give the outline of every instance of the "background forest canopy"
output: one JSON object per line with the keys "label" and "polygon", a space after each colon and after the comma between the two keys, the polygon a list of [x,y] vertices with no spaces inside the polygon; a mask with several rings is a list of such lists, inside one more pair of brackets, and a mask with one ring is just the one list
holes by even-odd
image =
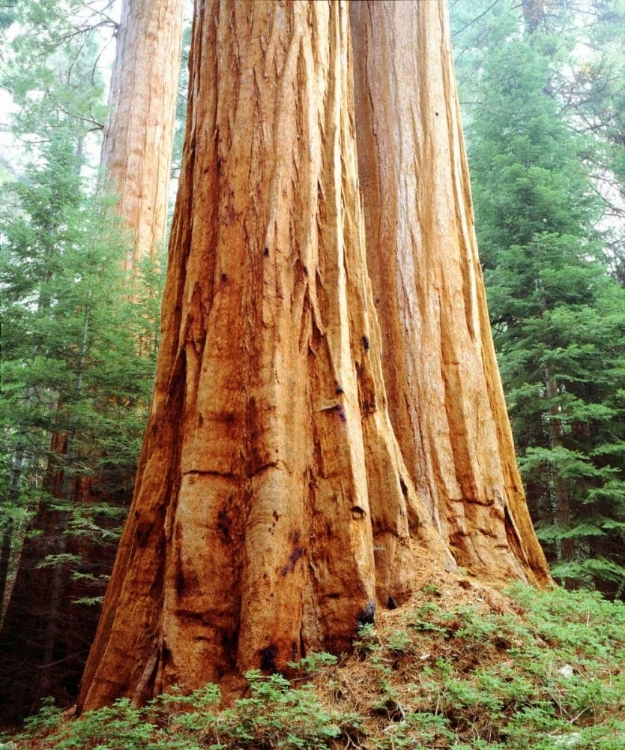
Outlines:
{"label": "background forest canopy", "polygon": [[485,2],[476,4],[450,2],[455,39],[455,55],[468,144],[479,248],[487,287],[492,327],[530,511],[556,578],[570,585],[593,585],[613,596],[623,595],[625,483],[624,359],[625,327],[623,288],[625,281],[624,218],[625,138],[624,25],[623,2]]}
{"label": "background forest canopy", "polygon": [[[163,248],[125,272],[134,241],[103,188],[100,153],[114,38],[119,22],[119,3],[108,0],[17,0],[0,5],[0,189],[0,314],[2,322],[2,400],[0,407],[0,599],[3,617],[14,598],[16,608],[2,627],[31,627],[23,643],[48,665],[63,653],[62,677],[45,672],[39,693],[56,692],[62,698],[75,695],[130,496],[151,393],[159,335],[159,304],[165,268]],[[624,0],[449,0],[456,66],[470,162],[477,231],[495,342],[530,512],[556,579],[569,587],[595,588],[611,598],[625,598],[625,113]],[[173,187],[179,170],[186,98],[186,59],[191,31],[185,29],[172,170]],[[27,713],[34,697],[28,695],[20,710]],[[69,652],[58,644],[64,637],[73,644]],[[19,663],[24,676],[37,668]],[[15,581],[29,593],[23,601]]]}

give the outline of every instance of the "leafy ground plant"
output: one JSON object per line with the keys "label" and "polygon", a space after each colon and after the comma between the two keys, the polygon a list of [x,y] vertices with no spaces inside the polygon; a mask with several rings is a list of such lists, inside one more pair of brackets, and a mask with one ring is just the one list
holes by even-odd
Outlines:
{"label": "leafy ground plant", "polygon": [[[188,695],[175,690],[152,701],[144,708],[135,707],[127,698],[117,701],[110,707],[88,712],[79,720],[63,721],[61,711],[48,703],[38,715],[27,721],[25,733],[15,736],[7,745],[12,748],[55,748],[59,750],[78,748],[93,750],[208,750],[233,750],[237,748],[281,748],[285,750],[315,750],[326,747],[345,733],[357,731],[358,717],[354,714],[340,714],[335,710],[324,708],[315,694],[313,683],[294,688],[286,678],[278,674],[267,676],[256,670],[246,673],[250,696],[236,700],[231,708],[219,709],[220,694],[217,685],[209,685]],[[314,660],[309,658],[301,668],[309,670]],[[325,655],[321,663],[335,660]]]}

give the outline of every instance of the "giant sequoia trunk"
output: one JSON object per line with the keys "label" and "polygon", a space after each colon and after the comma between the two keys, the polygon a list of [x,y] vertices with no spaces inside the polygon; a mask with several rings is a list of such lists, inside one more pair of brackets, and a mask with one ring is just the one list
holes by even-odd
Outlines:
{"label": "giant sequoia trunk", "polygon": [[490,580],[526,577],[539,583],[548,581],[546,561],[532,528],[514,455],[512,438],[493,346],[475,237],[469,180],[458,107],[445,3],[439,2],[358,2],[351,5],[352,34],[354,43],[355,115],[369,267],[382,334],[383,370],[392,422],[413,482],[459,564]]}
{"label": "giant sequoia trunk", "polygon": [[130,271],[141,259],[152,258],[165,237],[168,200],[181,49],[183,0],[124,0],[118,36],[115,62],[112,75],[109,101],[111,116],[106,128],[102,153],[102,162],[106,175],[117,198],[117,210],[131,234],[132,253],[126,262]]}
{"label": "giant sequoia trunk", "polygon": [[[414,584],[416,547],[425,548],[435,564],[455,566],[442,534],[450,538],[451,517],[441,520],[443,508],[466,514],[501,550],[481,564],[482,573],[492,560],[494,577],[532,575],[526,552],[534,532],[509,516],[507,540],[504,520],[515,504],[493,494],[508,487],[503,480],[466,510],[456,494],[436,513],[431,490],[423,499],[414,489],[414,454],[405,463],[391,424],[383,378],[381,337],[366,263],[355,145],[347,3],[209,0],[198,5],[192,46],[190,102],[182,173],[172,235],[156,387],[133,502],[83,683],[79,709],[94,708],[122,695],[141,701],[177,682],[187,689],[251,669],[278,670],[312,650],[348,648],[359,624],[372,621],[377,607],[401,604]],[[479,386],[493,402],[488,424],[475,434],[473,450],[508,454],[507,422],[487,376]],[[480,287],[474,277],[470,300],[473,348],[466,367],[495,368],[476,332],[487,333]],[[473,397],[451,373],[445,375],[448,400]],[[438,45],[440,26],[424,24],[419,44]],[[456,194],[458,211],[469,211],[467,187]],[[427,81],[427,86],[442,86],[450,106],[452,81]],[[460,165],[445,170],[441,167],[449,179],[458,179]],[[402,78],[403,97],[416,82]],[[429,399],[428,413],[446,405]],[[536,576],[545,579],[544,569],[536,563]],[[427,71],[439,77],[447,67]]]}

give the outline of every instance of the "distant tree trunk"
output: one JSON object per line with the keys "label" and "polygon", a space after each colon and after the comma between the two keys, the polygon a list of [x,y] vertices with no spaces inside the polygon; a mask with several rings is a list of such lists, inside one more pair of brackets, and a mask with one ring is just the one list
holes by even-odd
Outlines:
{"label": "distant tree trunk", "polygon": [[[140,702],[178,683],[188,690],[210,681],[223,681],[254,666],[270,672],[316,649],[348,649],[359,624],[373,621],[377,607],[401,604],[413,589],[417,549],[425,550],[433,565],[454,566],[451,554],[430,520],[432,513],[416,492],[390,423],[382,372],[380,333],[367,271],[355,149],[347,3],[208,0],[197,6],[191,57],[190,105],[180,186],[172,232],[155,393],[133,501],[79,698],[79,710],[94,708],[123,695]],[[491,544],[505,546],[507,562],[518,550],[520,563],[508,567],[518,579],[532,571],[519,546],[525,543],[523,526],[508,542],[497,530]],[[471,508],[471,523],[504,526],[507,500],[491,497],[482,518]],[[471,298],[474,336],[484,327],[477,302]],[[497,426],[499,404],[490,425],[506,440],[508,424]],[[463,386],[449,374],[449,398]],[[491,361],[474,356],[470,366],[489,368]],[[427,45],[441,42],[435,25]],[[462,499],[454,496],[458,514],[464,513]],[[506,453],[492,436],[488,446]]]}
{"label": "distant tree trunk", "polygon": [[[558,382],[553,371],[553,367],[550,365],[545,368],[545,381],[546,393],[549,403],[549,437],[551,450],[555,450],[563,447],[562,436],[562,425],[560,419],[560,413],[557,402],[559,391]],[[556,467],[553,473],[553,495],[555,507],[554,519],[562,532],[570,530],[572,526],[571,510],[569,492],[567,482]],[[557,556],[559,560],[572,561],[575,555],[575,545],[573,539],[564,537],[557,540]],[[575,582],[571,579],[566,579],[567,587],[575,587]]]}
{"label": "distant tree trunk", "polygon": [[[54,688],[55,668],[55,651],[57,647],[58,634],[62,616],[64,585],[68,576],[67,563],[62,558],[67,553],[68,541],[66,534],[70,519],[70,505],[75,499],[77,484],[74,474],[74,462],[76,457],[75,442],[76,434],[75,419],[71,417],[66,436],[63,474],[60,496],[65,506],[58,514],[54,529],[57,537],[55,555],[61,559],[52,567],[49,583],[49,595],[46,613],[45,635],[43,643],[43,658],[40,666],[41,672],[40,693],[42,697],[50,694]],[[78,402],[82,393],[84,376],[84,368],[88,350],[91,323],[90,292],[87,307],[84,313],[83,329],[77,370],[73,390],[74,401]],[[72,606],[73,602],[69,601],[66,606]]]}
{"label": "distant tree trunk", "polygon": [[142,259],[154,257],[155,251],[165,238],[168,200],[181,49],[183,0],[124,0],[118,35],[116,57],[112,75],[109,101],[111,116],[106,128],[102,153],[102,163],[111,186],[118,199],[118,213],[131,232],[132,254],[126,262],[129,271]]}
{"label": "distant tree trunk", "polygon": [[521,4],[526,33],[531,34],[535,31],[544,20],[545,10],[545,4],[544,0],[522,0]]}
{"label": "distant tree trunk", "polygon": [[[47,558],[65,550],[65,540],[60,539],[66,525],[62,520],[64,514],[35,501],[29,509],[35,514],[28,526],[19,553],[19,559],[15,576],[9,591],[3,590],[2,603],[7,599],[6,612],[3,607],[0,634],[0,721],[20,721],[38,707],[42,692],[48,682],[52,657],[45,658],[47,633],[56,632],[58,615],[50,618],[49,595],[51,590],[62,587],[65,570],[58,570],[43,566]],[[12,479],[9,498],[16,505],[19,499],[28,437],[26,428],[21,425],[14,453]],[[55,460],[49,460],[43,486],[44,491],[60,499],[64,473],[58,472]],[[45,283],[40,286],[37,302],[37,312],[43,319],[49,315],[52,302],[48,285],[52,278],[51,266],[46,263]],[[50,442],[50,456],[56,457],[66,450],[66,436],[53,435]],[[73,665],[65,655],[57,661],[62,664],[62,676],[74,680],[74,690],[79,677],[72,669]],[[53,257],[55,249],[53,241],[47,241],[44,260],[48,261]],[[55,697],[66,698],[66,685],[61,686],[59,678]],[[24,401],[28,404],[35,395],[33,389],[26,389]],[[7,555],[1,563],[9,562],[11,539],[4,537],[3,543],[8,544]],[[77,156],[82,153],[83,139],[79,137],[76,147]],[[73,163],[78,175],[78,162]]]}
{"label": "distant tree trunk", "polygon": [[[4,614],[4,601],[7,588],[7,582],[9,569],[11,558],[13,531],[14,524],[13,519],[9,517],[4,523],[0,545],[0,613]],[[10,488],[9,493],[9,497],[13,497],[14,494]],[[16,454],[19,452],[16,449]],[[14,467],[13,472],[16,472]]]}
{"label": "distant tree trunk", "polygon": [[548,580],[547,565],[532,528],[515,459],[514,448],[493,346],[475,237],[469,178],[459,114],[445,3],[435,2],[396,2],[386,1],[352,3],[351,15],[354,46],[355,114],[369,266],[382,334],[384,379],[389,399],[391,419],[412,479],[458,564],[494,581],[522,577],[541,582]]}
{"label": "distant tree trunk", "polygon": [[[97,625],[98,610],[75,602],[85,593],[84,585],[71,579],[72,566],[68,564],[66,556],[88,559],[97,556],[96,560],[73,566],[73,570],[84,573],[110,571],[115,551],[81,538],[67,536],[71,516],[70,506],[90,499],[90,483],[76,476],[75,466],[76,454],[74,421],[71,417],[67,431],[52,437],[49,460],[43,489],[57,501],[45,501],[40,504],[23,544],[17,571],[0,634],[0,695],[3,705],[0,714],[3,720],[20,720],[38,708],[40,700],[46,696],[52,696],[63,705],[75,698],[89,646]],[[84,311],[83,330],[73,391],[74,404],[80,399],[83,386],[84,368],[89,346],[91,315],[89,303]],[[19,490],[19,477],[16,471],[14,475],[15,492]],[[24,449],[15,453],[20,457],[19,472]]]}
{"label": "distant tree trunk", "polygon": [[[9,516],[5,521],[0,549],[0,616],[4,617],[5,609],[4,605],[7,592],[7,585],[12,553],[12,548],[14,524],[13,518]],[[23,470],[26,437],[24,429],[20,427],[18,433],[13,456],[11,480],[8,496],[10,510],[19,504],[21,479]]]}
{"label": "distant tree trunk", "polygon": [[[81,572],[99,574],[111,568],[114,549],[65,535],[70,513],[42,502],[33,520],[22,548],[18,567],[0,634],[0,716],[4,722],[21,720],[38,708],[40,699],[47,695],[53,695],[59,704],[66,705],[75,699],[84,664],[97,623],[98,611],[93,607],[76,604],[75,599],[93,593],[85,584],[71,580],[71,565],[58,561],[58,555],[76,555],[89,561],[81,565]],[[88,497],[89,486],[64,471],[72,457],[67,445],[67,435],[55,435],[50,453],[58,460],[51,460],[44,482],[44,490],[58,499],[59,504],[78,503],[94,499]],[[57,564],[46,562],[51,558],[57,558]]]}

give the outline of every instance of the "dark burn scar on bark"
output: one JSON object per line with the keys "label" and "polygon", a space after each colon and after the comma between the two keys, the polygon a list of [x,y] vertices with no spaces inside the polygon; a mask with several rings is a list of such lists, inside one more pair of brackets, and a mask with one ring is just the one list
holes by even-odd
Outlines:
{"label": "dark burn scar on bark", "polygon": [[368,352],[370,349],[370,342],[368,337],[364,335],[362,339],[365,352]]}
{"label": "dark burn scar on bark", "polygon": [[264,249],[264,256],[268,257],[269,255],[269,249],[270,248],[266,247]]}
{"label": "dark burn scar on bark", "polygon": [[161,662],[164,667],[170,663],[171,659],[171,652],[168,646],[164,642],[161,649]]}
{"label": "dark burn scar on bark", "polygon": [[359,614],[356,621],[357,627],[361,627],[367,624],[373,624],[375,620],[375,616],[376,606],[374,601],[370,600]]}
{"label": "dark burn scar on bark", "polygon": [[393,597],[389,595],[387,602],[387,607],[389,610],[393,610],[397,608],[397,603]]}
{"label": "dark burn scar on bark", "polygon": [[277,671],[277,667],[275,661],[278,651],[276,646],[272,644],[260,650],[260,667],[262,671],[272,673]]}
{"label": "dark burn scar on bark", "polygon": [[298,560],[305,555],[306,551],[306,547],[296,546],[292,551],[286,564],[282,570],[282,575],[284,576],[293,571]]}
{"label": "dark burn scar on bark", "polygon": [[183,595],[185,588],[185,581],[184,574],[181,568],[179,566],[176,571],[175,580],[175,585],[177,595]]}
{"label": "dark burn scar on bark", "polygon": [[226,273],[222,273],[221,276],[222,283],[223,282],[227,282],[228,278]]}
{"label": "dark burn scar on bark", "polygon": [[226,630],[222,633],[221,642],[226,659],[231,668],[234,669],[235,664],[238,638],[238,631],[235,629],[231,630]]}
{"label": "dark burn scar on bark", "polygon": [[227,651],[231,650],[236,641],[236,637],[228,631],[223,631],[222,634],[221,641],[223,648]]}
{"label": "dark burn scar on bark", "polygon": [[230,540],[231,524],[231,520],[226,510],[223,508],[219,510],[217,517],[217,528],[225,540]]}
{"label": "dark burn scar on bark", "polygon": [[148,545],[152,529],[152,525],[145,521],[139,520],[139,514],[136,515],[137,521],[137,525],[135,533],[135,537],[139,548],[144,548]]}

